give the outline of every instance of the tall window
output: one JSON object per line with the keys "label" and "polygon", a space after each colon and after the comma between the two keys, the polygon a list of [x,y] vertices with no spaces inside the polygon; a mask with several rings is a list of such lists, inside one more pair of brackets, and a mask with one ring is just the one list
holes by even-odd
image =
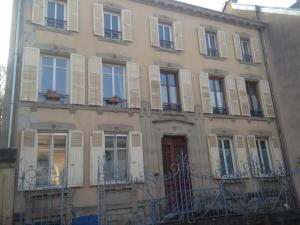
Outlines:
{"label": "tall window", "polygon": [[209,78],[210,82],[210,94],[211,104],[213,109],[213,113],[216,114],[226,114],[228,113],[225,102],[224,82],[224,80],[223,78],[215,77],[211,77]]}
{"label": "tall window", "polygon": [[109,12],[104,12],[104,29],[105,37],[112,39],[121,40],[121,30],[120,19],[120,15],[115,13]]}
{"label": "tall window", "polygon": [[234,176],[235,174],[236,167],[235,163],[235,159],[233,147],[232,140],[233,139],[229,138],[218,137],[218,144],[220,159],[220,167],[221,171],[220,171],[222,176]]}
{"label": "tall window", "polygon": [[268,142],[266,139],[261,139],[257,138],[256,141],[257,150],[260,170],[261,173],[266,175],[271,174],[272,170],[271,158],[270,153]]}
{"label": "tall window", "polygon": [[251,115],[254,116],[261,117],[263,116],[263,112],[261,109],[260,100],[259,102],[258,93],[258,82],[246,81],[246,86],[248,98],[249,103],[250,107]]}
{"label": "tall window", "polygon": [[173,49],[174,48],[174,44],[172,34],[172,26],[165,24],[159,24],[159,31],[160,47],[169,49]]}
{"label": "tall window", "polygon": [[47,3],[47,17],[45,18],[46,24],[49,27],[59,29],[66,29],[66,3],[63,1],[56,1],[48,0]]}
{"label": "tall window", "polygon": [[177,75],[173,73],[169,72],[165,72],[161,71],[161,76],[160,74],[161,82],[161,96],[164,110],[171,110],[180,111],[181,109],[181,107],[179,103],[178,92],[178,88]]}
{"label": "tall window", "polygon": [[65,166],[66,161],[67,137],[67,133],[38,133],[38,148],[37,165],[36,182],[37,186],[49,186],[58,187],[62,185],[62,177]]}
{"label": "tall window", "polygon": [[127,161],[128,143],[128,139],[127,135],[105,135],[105,172],[105,181],[108,182],[126,181],[128,172],[127,171]]}
{"label": "tall window", "polygon": [[241,39],[241,46],[243,57],[243,61],[245,62],[252,63],[253,61],[252,59],[252,55],[250,45],[250,40],[248,39]]}
{"label": "tall window", "polygon": [[216,33],[208,32],[206,32],[207,51],[209,56],[218,57],[219,55],[218,47],[217,42],[217,37]]}

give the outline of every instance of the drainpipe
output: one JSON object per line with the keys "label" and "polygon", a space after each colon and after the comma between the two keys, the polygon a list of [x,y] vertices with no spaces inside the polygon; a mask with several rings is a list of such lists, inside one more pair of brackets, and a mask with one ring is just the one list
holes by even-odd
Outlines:
{"label": "drainpipe", "polygon": [[13,66],[12,85],[11,95],[10,104],[9,126],[8,135],[8,142],[7,144],[9,149],[11,146],[11,138],[12,134],[13,118],[14,113],[15,97],[15,90],[17,71],[18,54],[19,46],[19,33],[20,25],[21,5],[21,0],[16,0],[18,1],[17,10],[16,28],[15,37],[14,56]]}

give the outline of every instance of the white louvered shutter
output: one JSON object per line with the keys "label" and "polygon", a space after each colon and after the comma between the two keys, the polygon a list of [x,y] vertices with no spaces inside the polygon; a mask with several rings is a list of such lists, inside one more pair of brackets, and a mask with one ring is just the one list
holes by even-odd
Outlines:
{"label": "white louvered shutter", "polygon": [[36,188],[36,175],[37,161],[38,141],[38,137],[37,130],[31,129],[26,129],[22,131],[21,138],[20,157],[19,166],[18,185],[18,189],[19,191],[24,190],[32,190]]}
{"label": "white louvered shutter", "polygon": [[202,105],[203,113],[212,113],[212,109],[210,95],[210,91],[209,78],[208,73],[202,72],[199,75],[200,90],[201,96]]}
{"label": "white louvered shutter", "polygon": [[174,21],[172,27],[173,27],[174,43],[175,50],[179,50],[182,51],[184,50],[183,43],[183,38],[182,23],[178,21]]}
{"label": "white louvered shutter", "polygon": [[285,173],[285,166],[283,158],[282,149],[281,151],[280,143],[278,138],[274,136],[273,136],[269,138],[269,141],[271,149],[272,154],[273,164],[275,171],[275,172],[280,173]]}
{"label": "white louvered shutter", "polygon": [[194,112],[194,100],[193,96],[192,79],[192,75],[191,71],[184,69],[180,69],[179,73],[180,81],[180,88],[181,86],[180,92],[182,104],[182,110],[186,112]]}
{"label": "white louvered shutter", "polygon": [[246,116],[250,116],[250,109],[248,97],[245,83],[245,79],[243,78],[237,78],[236,81],[237,88],[239,99],[240,105],[241,115]]}
{"label": "white louvered shutter", "polygon": [[218,142],[217,135],[213,134],[208,134],[207,137],[209,153],[211,169],[212,175],[217,178],[219,178],[221,174],[220,173],[220,158],[218,146]]}
{"label": "white louvered shutter", "polygon": [[44,26],[44,22],[45,14],[44,16],[45,8],[45,0],[33,0],[32,15],[32,23]]}
{"label": "white louvered shutter", "polygon": [[85,57],[81,55],[77,54],[71,54],[70,61],[70,103],[73,104],[80,104],[84,105],[85,103]]}
{"label": "white louvered shutter", "polygon": [[197,28],[198,39],[200,54],[208,55],[206,54],[208,54],[207,47],[206,36],[205,31],[205,27],[201,26]]}
{"label": "white louvered shutter", "polygon": [[228,48],[226,34],[224,31],[218,31],[217,33],[218,41],[219,51],[220,57],[227,58],[228,56]]}
{"label": "white louvered shutter", "polygon": [[235,49],[236,59],[239,60],[243,60],[243,58],[241,46],[240,38],[239,34],[233,34],[233,40]]}
{"label": "white louvered shutter", "polygon": [[23,101],[28,101],[37,102],[38,100],[38,83],[39,71],[40,53],[40,49],[36,48],[29,47],[25,47],[23,50],[22,68],[21,81],[20,100]]}
{"label": "white louvered shutter", "polygon": [[104,175],[105,155],[105,138],[104,131],[92,131],[90,134],[90,185],[94,185],[103,184],[104,182]]}
{"label": "white louvered shutter", "polygon": [[131,41],[133,40],[132,35],[133,31],[132,26],[132,15],[131,11],[127,10],[122,10],[121,14],[122,26],[122,39],[125,41]]}
{"label": "white louvered shutter", "polygon": [[261,171],[260,166],[258,153],[256,144],[256,140],[255,136],[251,135],[250,135],[248,136],[247,137],[247,143],[249,152],[251,167],[253,175],[253,176],[258,177],[256,176],[261,176]]}
{"label": "white louvered shutter", "polygon": [[259,83],[261,99],[262,104],[264,113],[264,117],[275,118],[275,114],[273,106],[273,103],[270,90],[269,82],[265,80],[261,80]]}
{"label": "white louvered shutter", "polygon": [[68,30],[74,31],[78,32],[79,20],[79,0],[68,0]]}
{"label": "white louvered shutter", "polygon": [[68,160],[67,183],[69,188],[72,187],[82,187],[83,185],[83,176],[84,148],[84,134],[82,131],[76,130],[70,130],[69,133],[69,141],[68,156]]}
{"label": "white louvered shutter", "polygon": [[154,46],[158,47],[160,46],[159,41],[158,23],[158,18],[156,17],[150,16],[149,19],[150,33],[150,37],[151,45]]}
{"label": "white louvered shutter", "polygon": [[104,18],[103,5],[98,3],[93,3],[93,30],[95,35],[102,36],[103,38],[104,34]]}
{"label": "white louvered shutter", "polygon": [[142,133],[140,132],[130,132],[129,136],[130,140],[129,142],[130,144],[130,166],[131,176],[134,182],[143,182],[144,180],[144,169],[143,150],[142,137]]}
{"label": "white louvered shutter", "polygon": [[257,38],[251,38],[250,40],[251,50],[253,58],[254,63],[262,63],[262,54],[260,48],[260,46],[259,42]]}
{"label": "white louvered shutter", "polygon": [[229,109],[229,113],[232,115],[240,115],[240,109],[238,97],[238,93],[237,92],[235,78],[231,76],[228,76],[225,78],[227,101]]}
{"label": "white louvered shutter", "polygon": [[88,96],[88,104],[91,105],[102,105],[103,100],[102,95],[102,58],[96,57],[89,57],[88,60],[88,91],[89,89]]}
{"label": "white louvered shutter", "polygon": [[140,75],[139,66],[137,63],[131,62],[127,62],[126,67],[127,74],[128,94],[128,104],[129,108],[141,108],[141,104],[140,85]]}
{"label": "white louvered shutter", "polygon": [[151,102],[151,108],[154,109],[158,109],[162,110],[161,90],[160,71],[160,67],[155,65],[150,65],[149,67],[148,65],[149,75],[150,92]]}
{"label": "white louvered shutter", "polygon": [[236,151],[236,158],[238,169],[240,174],[242,178],[248,177],[250,176],[249,165],[248,157],[245,142],[244,137],[241,135],[235,135],[234,138],[234,142]]}

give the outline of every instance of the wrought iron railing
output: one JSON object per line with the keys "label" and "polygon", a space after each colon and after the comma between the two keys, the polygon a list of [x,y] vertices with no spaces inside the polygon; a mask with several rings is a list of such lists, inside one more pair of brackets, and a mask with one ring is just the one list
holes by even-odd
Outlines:
{"label": "wrought iron railing", "polygon": [[63,20],[56,19],[47,17],[45,17],[45,24],[46,26],[51,28],[58,29],[66,30],[67,28],[67,21]]}
{"label": "wrought iron railing", "polygon": [[163,103],[163,110],[166,111],[175,111],[179,112],[183,109],[181,109],[181,104],[173,103]]}
{"label": "wrought iron railing", "polygon": [[69,104],[70,100],[70,96],[68,95],[63,94],[59,97],[55,98],[49,98],[48,93],[39,93],[39,102],[44,103],[55,104],[59,103],[60,104]]}
{"label": "wrought iron railing", "polygon": [[219,50],[214,48],[209,48],[207,49],[208,53],[208,56],[217,57],[219,56]]}
{"label": "wrought iron railing", "polygon": [[243,54],[243,61],[248,63],[252,63],[253,61],[252,55],[250,54]]}
{"label": "wrought iron railing", "polygon": [[251,110],[251,116],[258,117],[263,117],[263,111],[261,110]]}
{"label": "wrought iron railing", "polygon": [[228,113],[228,109],[225,107],[213,107],[213,114],[222,114],[227,115]]}
{"label": "wrought iron railing", "polygon": [[122,98],[116,97],[112,97],[108,98],[103,98],[104,105],[107,106],[111,105],[112,106],[118,106],[122,108],[127,108],[127,100]]}
{"label": "wrought iron railing", "polygon": [[119,30],[104,29],[106,39],[107,38],[108,38],[116,40],[121,40],[122,38],[122,32],[118,31]]}
{"label": "wrought iron railing", "polygon": [[174,42],[172,41],[164,40],[160,40],[160,47],[163,48],[170,49],[174,49]]}

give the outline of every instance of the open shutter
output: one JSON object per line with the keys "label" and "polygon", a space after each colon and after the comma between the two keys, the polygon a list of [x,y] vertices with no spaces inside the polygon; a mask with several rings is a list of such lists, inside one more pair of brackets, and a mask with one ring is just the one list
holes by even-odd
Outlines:
{"label": "open shutter", "polygon": [[236,58],[238,60],[243,60],[243,58],[241,46],[240,38],[239,34],[233,34],[233,38],[235,50]]}
{"label": "open shutter", "polygon": [[102,58],[94,57],[89,57],[88,60],[88,91],[89,89],[88,96],[88,104],[91,105],[102,105]]}
{"label": "open shutter", "polygon": [[103,170],[105,162],[105,140],[104,131],[92,131],[90,134],[90,185],[104,184],[104,170]]}
{"label": "open shutter", "polygon": [[256,177],[260,176],[261,174],[259,159],[256,143],[256,139],[255,136],[251,135],[250,135],[248,136],[247,137],[247,143],[249,152],[251,167],[252,171],[252,175]]}
{"label": "open shutter", "polygon": [[45,7],[45,0],[33,0],[32,17],[32,23],[37,24],[44,26],[44,21],[45,15],[44,17]]}
{"label": "open shutter", "polygon": [[150,65],[149,67],[148,65],[149,75],[150,92],[151,104],[151,108],[154,109],[158,109],[162,110],[161,90],[160,71],[160,67],[155,65]]}
{"label": "open shutter", "polygon": [[236,81],[237,88],[239,99],[240,105],[241,115],[246,116],[250,116],[250,108],[247,93],[245,82],[245,79],[243,78],[237,78]]}
{"label": "open shutter", "polygon": [[209,153],[211,169],[212,175],[216,177],[217,178],[219,178],[221,174],[220,171],[220,157],[218,148],[218,144],[217,135],[213,134],[208,134],[207,137]]}
{"label": "open shutter", "polygon": [[71,54],[70,61],[70,85],[71,83],[70,92],[70,103],[73,104],[85,104],[85,57],[81,55],[77,54]]}
{"label": "open shutter", "polygon": [[185,69],[181,69],[179,73],[180,77],[180,85],[181,89],[180,93],[181,95],[182,107],[183,111],[188,112],[194,112],[194,102],[192,84],[192,75],[190,71]]}
{"label": "open shutter", "polygon": [[93,26],[94,34],[100,36],[104,37],[104,18],[103,5],[98,3],[93,3]]}
{"label": "open shutter", "polygon": [[129,108],[141,108],[141,104],[140,85],[140,76],[139,65],[135,63],[131,62],[127,62],[126,67],[127,74],[128,94],[128,104]]}
{"label": "open shutter", "polygon": [[183,43],[183,38],[182,23],[178,21],[174,21],[172,27],[173,27],[174,43],[175,50],[182,50],[180,51],[184,50]]}
{"label": "open shutter", "polygon": [[243,177],[249,177],[250,175],[247,152],[245,143],[244,138],[242,135],[235,135],[234,138],[234,142],[235,144],[237,164],[240,176]]}
{"label": "open shutter", "polygon": [[229,109],[230,114],[233,115],[240,115],[240,109],[239,105],[238,94],[237,92],[235,78],[231,76],[227,76],[225,79],[226,87],[227,101]]}
{"label": "open shutter", "polygon": [[151,45],[158,47],[160,46],[159,41],[158,23],[158,18],[156,17],[150,16],[149,19],[150,33],[150,37]]}
{"label": "open shutter", "polygon": [[74,31],[78,32],[79,10],[79,0],[68,0],[68,30]]}
{"label": "open shutter", "polygon": [[127,10],[122,10],[121,14],[122,22],[122,39],[125,41],[132,41],[132,15],[131,11]]}
{"label": "open shutter", "polygon": [[130,132],[130,163],[131,167],[130,168],[131,174],[131,178],[136,182],[143,182],[144,180],[144,175],[143,150],[142,137],[142,133],[140,132]]}
{"label": "open shutter", "polygon": [[19,191],[24,190],[32,190],[36,188],[36,174],[37,160],[38,138],[37,130],[30,129],[26,129],[22,131],[21,138],[20,156],[19,167],[18,188]]}
{"label": "open shutter", "polygon": [[272,99],[269,84],[269,82],[265,80],[261,80],[259,83],[261,99],[262,104],[264,113],[265,118],[266,117],[275,118],[275,113],[274,111]]}
{"label": "open shutter", "polygon": [[209,78],[208,73],[202,72],[201,72],[199,76],[200,89],[202,105],[203,113],[212,113],[212,110],[210,96],[210,91]]}
{"label": "open shutter", "polygon": [[40,53],[40,49],[36,48],[29,47],[25,47],[23,51],[22,68],[21,81],[20,100],[23,101],[30,101],[37,102],[38,100],[38,85]]}
{"label": "open shutter", "polygon": [[269,141],[271,149],[273,161],[273,165],[276,173],[285,173],[285,167],[282,152],[280,145],[279,139],[276,137],[274,136],[269,138]]}
{"label": "open shutter", "polygon": [[227,58],[228,56],[228,48],[226,34],[224,31],[218,31],[217,33],[218,41],[219,51],[220,57]]}
{"label": "open shutter", "polygon": [[199,44],[200,54],[202,54],[207,55],[208,54],[207,47],[206,36],[205,31],[205,27],[201,26],[197,28],[198,40]]}
{"label": "open shutter", "polygon": [[84,135],[82,131],[74,130],[70,130],[69,133],[69,138],[68,159],[68,170],[67,183],[69,188],[72,187],[82,187],[83,185],[83,171],[84,151]]}
{"label": "open shutter", "polygon": [[262,58],[259,42],[257,38],[251,38],[250,40],[251,50],[253,58],[254,63],[262,63]]}

